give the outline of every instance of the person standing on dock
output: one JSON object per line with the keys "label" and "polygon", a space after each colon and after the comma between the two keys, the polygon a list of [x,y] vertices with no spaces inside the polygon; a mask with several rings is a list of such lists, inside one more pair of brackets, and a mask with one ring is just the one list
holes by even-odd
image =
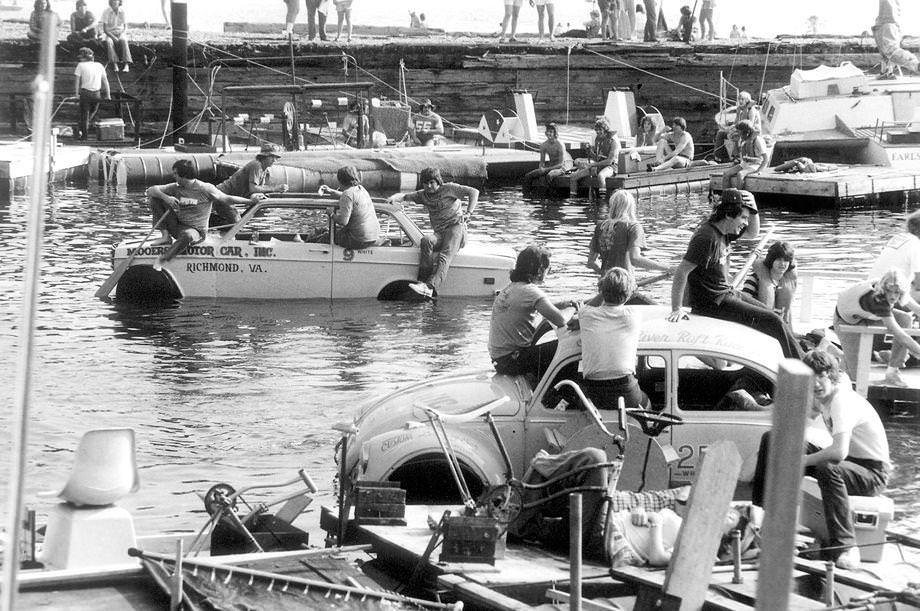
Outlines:
{"label": "person standing on dock", "polygon": [[213,185],[198,180],[193,164],[189,159],[179,159],[172,166],[175,182],[163,185],[151,186],[146,192],[154,223],[164,218],[160,226],[161,238],[150,243],[151,247],[170,244],[175,239],[170,248],[158,258],[153,265],[154,269],[161,269],[164,264],[182,252],[190,245],[202,241],[206,236],[213,202],[218,201],[228,205],[237,204],[246,205],[258,203],[265,195],[258,193],[248,199],[226,194]]}
{"label": "person standing on dock", "polygon": [[657,165],[649,167],[651,171],[656,171],[674,168],[685,168],[691,165],[695,153],[693,138],[686,130],[686,120],[682,117],[676,117],[670,121],[671,131],[663,133],[659,138],[656,154]]}
{"label": "person standing on dock", "polygon": [[100,101],[104,99],[111,99],[110,86],[104,66],[94,61],[94,52],[89,47],[81,47],[78,52],[78,63],[74,70],[75,82],[74,86],[75,94],[79,101],[80,122],[77,137],[81,140],[87,140],[89,127],[98,110]]}
{"label": "person standing on dock", "polygon": [[[248,162],[224,181],[216,186],[222,193],[243,198],[249,198],[254,194],[283,193],[288,190],[288,185],[284,183],[272,185],[270,169],[280,157],[277,146],[267,142],[261,148],[254,160]],[[215,222],[217,226],[235,225],[240,219],[240,214],[234,206],[217,200],[214,206]]]}
{"label": "person standing on dock", "polygon": [[286,7],[286,15],[284,28],[281,34],[284,37],[289,37],[293,35],[293,30],[300,7],[300,0],[284,0]]}
{"label": "person standing on dock", "polygon": [[326,32],[326,23],[330,0],[306,0],[308,27],[308,37],[311,42],[318,36],[322,42],[328,40]]}
{"label": "person standing on dock", "polygon": [[589,157],[576,159],[574,165],[576,169],[570,176],[570,192],[573,196],[577,194],[579,181],[584,178],[590,178],[589,194],[591,189],[606,189],[606,178],[615,175],[621,145],[614,131],[605,117],[601,117],[593,124],[596,135],[593,146],[589,151]]}
{"label": "person standing on dock", "polygon": [[109,0],[107,8],[103,11],[101,19],[104,35],[104,40],[108,55],[108,60],[113,66],[115,71],[119,71],[119,51],[123,64],[122,72],[129,72],[129,66],[133,61],[126,34],[126,20],[125,11],[121,8],[122,0]]}
{"label": "person standing on dock", "polygon": [[[421,190],[408,193],[399,193],[391,196],[386,200],[391,203],[406,201],[415,202],[427,208],[434,235],[423,237],[421,242],[418,281],[410,284],[409,288],[420,296],[429,299],[435,296],[438,288],[444,280],[454,257],[465,244],[469,219],[478,204],[479,189],[451,182],[445,183],[438,168],[428,167],[420,173]],[[465,210],[461,207],[461,201],[465,197],[468,201]]]}
{"label": "person standing on dock", "polygon": [[722,176],[722,189],[733,187],[743,188],[746,177],[760,173],[765,169],[769,161],[769,157],[765,141],[754,129],[752,123],[748,120],[743,120],[735,126],[740,139],[739,144],[739,158],[734,165],[724,170]]}
{"label": "person standing on dock", "polygon": [[523,189],[528,190],[536,180],[544,179],[550,184],[555,176],[563,175],[571,165],[571,159],[562,143],[558,138],[558,130],[556,124],[551,122],[546,124],[545,129],[546,140],[540,146],[540,157],[538,168],[530,171],[523,178]]}
{"label": "person standing on dock", "polygon": [[872,30],[879,52],[883,59],[883,74],[893,77],[893,71],[895,67],[902,67],[916,73],[920,70],[920,58],[916,55],[901,47],[902,35],[900,25],[900,19],[901,13],[900,0],[879,0],[879,10],[877,18]]}
{"label": "person standing on dock", "polygon": [[517,42],[516,33],[518,23],[518,19],[523,0],[504,0],[504,16],[501,25],[501,31],[499,43],[505,42],[505,36],[510,20],[511,28],[509,42]]}
{"label": "person standing on dock", "polygon": [[350,43],[352,39],[352,23],[351,16],[352,0],[333,0],[337,13],[338,25],[337,34],[335,38],[335,42],[339,40],[342,34],[343,28],[343,24],[346,28],[347,40]]}
{"label": "person standing on dock", "polygon": [[535,3],[538,15],[538,29],[539,37],[538,42],[543,42],[544,36],[544,13],[548,18],[548,28],[545,30],[548,34],[550,42],[555,40],[555,31],[554,0],[530,0],[532,7]]}
{"label": "person standing on dock", "polygon": [[657,42],[657,28],[659,8],[658,0],[643,0],[645,9],[645,16],[646,20],[644,30],[644,42]]}
{"label": "person standing on dock", "polygon": [[711,41],[714,39],[714,23],[713,18],[717,0],[702,0],[702,2],[699,19],[700,25],[700,39]]}
{"label": "person standing on dock", "polygon": [[434,110],[435,106],[430,99],[426,99],[419,105],[419,111],[410,115],[408,126],[408,135],[412,144],[418,146],[436,146],[442,143],[444,131],[443,120]]}
{"label": "person standing on dock", "polygon": [[729,284],[728,255],[731,244],[738,239],[751,240],[757,238],[760,228],[757,206],[752,193],[729,188],[723,192],[721,201],[707,220],[696,231],[691,239],[686,252],[674,275],[671,297],[672,312],[667,319],[675,323],[687,317],[683,309],[685,291],[689,288],[689,303],[694,314],[736,322],[758,330],[776,339],[786,357],[802,359],[802,351],[791,329],[778,314],[750,296],[737,291]]}

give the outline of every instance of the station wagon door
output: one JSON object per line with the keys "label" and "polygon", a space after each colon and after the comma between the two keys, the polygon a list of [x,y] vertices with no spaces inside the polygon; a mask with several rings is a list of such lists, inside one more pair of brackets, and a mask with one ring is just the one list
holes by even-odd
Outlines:
{"label": "station wagon door", "polygon": [[707,447],[718,441],[729,440],[735,443],[743,461],[739,482],[749,482],[753,475],[760,438],[771,426],[774,389],[773,375],[754,363],[733,361],[717,355],[684,351],[675,352],[673,366],[675,385],[673,413],[683,418],[683,424],[670,427],[672,445],[677,454],[677,461],[671,466],[672,485],[688,484],[695,475],[701,456]]}
{"label": "station wagon door", "polygon": [[380,232],[377,244],[363,249],[354,250],[333,246],[332,267],[333,281],[332,298],[376,298],[390,285],[399,282],[405,283],[415,281],[417,277],[419,260],[419,249],[392,214],[384,210],[377,210]]}
{"label": "station wagon door", "polygon": [[328,216],[323,208],[299,207],[281,200],[277,203],[263,204],[255,216],[230,240],[225,241],[225,251],[239,264],[240,273],[234,275],[232,282],[218,288],[219,296],[262,299],[296,299],[329,298],[331,294],[332,248],[330,241]]}

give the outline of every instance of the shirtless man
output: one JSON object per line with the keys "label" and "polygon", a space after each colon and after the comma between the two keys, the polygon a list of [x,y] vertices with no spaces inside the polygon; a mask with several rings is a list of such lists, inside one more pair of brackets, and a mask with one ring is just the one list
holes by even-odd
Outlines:
{"label": "shirtless man", "polygon": [[529,188],[535,180],[545,177],[550,181],[554,176],[563,174],[566,170],[566,165],[571,166],[571,161],[562,142],[558,140],[558,131],[555,123],[547,123],[545,129],[546,140],[540,145],[540,158],[538,168],[529,172],[524,176],[523,185],[525,189]]}
{"label": "shirtless man", "polygon": [[657,147],[656,155],[657,165],[651,166],[651,170],[656,171],[674,168],[685,168],[690,166],[694,156],[694,145],[692,136],[686,130],[686,120],[681,117],[675,117],[670,123],[672,129],[660,137]]}

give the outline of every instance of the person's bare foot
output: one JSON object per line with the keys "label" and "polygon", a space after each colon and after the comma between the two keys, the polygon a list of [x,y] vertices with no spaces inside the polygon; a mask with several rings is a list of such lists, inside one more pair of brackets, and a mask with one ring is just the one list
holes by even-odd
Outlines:
{"label": "person's bare foot", "polygon": [[153,269],[157,271],[161,271],[163,267],[164,261],[161,256],[160,257],[156,259],[152,265]]}

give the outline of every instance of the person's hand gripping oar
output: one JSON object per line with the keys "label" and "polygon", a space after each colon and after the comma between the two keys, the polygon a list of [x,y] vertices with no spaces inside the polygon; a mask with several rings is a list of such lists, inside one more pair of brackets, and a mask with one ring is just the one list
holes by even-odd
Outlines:
{"label": "person's hand gripping oar", "polygon": [[95,297],[102,299],[106,299],[115,287],[126,270],[130,267],[138,253],[143,247],[167,216],[173,210],[169,209],[156,222],[146,236],[133,251],[128,258],[123,261],[116,266],[112,273],[103,283],[95,293]]}

